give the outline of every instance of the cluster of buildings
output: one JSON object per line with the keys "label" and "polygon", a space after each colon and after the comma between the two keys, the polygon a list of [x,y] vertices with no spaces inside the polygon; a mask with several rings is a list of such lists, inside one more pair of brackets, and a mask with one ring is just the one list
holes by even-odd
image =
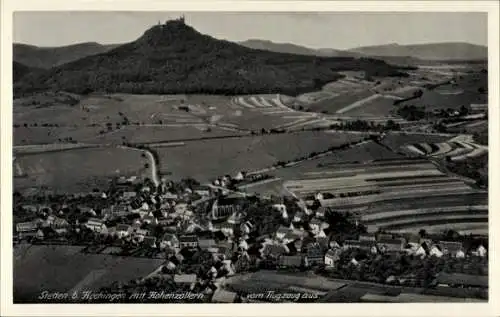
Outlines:
{"label": "cluster of buildings", "polygon": [[[267,267],[296,270],[319,266],[333,268],[346,250],[359,249],[373,254],[394,253],[412,254],[422,258],[433,256],[463,258],[471,255],[485,257],[488,251],[482,245],[473,250],[465,250],[461,242],[433,241],[416,235],[403,237],[385,233],[359,235],[356,240],[336,241],[332,239],[332,230],[326,220],[329,210],[321,207],[314,211],[299,201],[292,215],[284,203],[269,202],[270,211],[288,225],[280,225],[275,231],[256,237],[258,224],[251,222],[245,208],[248,198],[244,196],[221,195],[218,186],[225,186],[222,178],[215,186],[194,185],[180,189],[174,184],[162,181],[159,187],[130,185],[130,180],[119,182],[117,194],[98,194],[101,201],[112,201],[100,209],[81,204],[76,206],[79,212],[88,216],[85,221],[71,220],[67,217],[67,207],[63,204],[55,209],[46,205],[21,205],[23,210],[36,216],[34,220],[16,223],[15,228],[18,239],[35,238],[43,241],[48,228],[60,238],[84,230],[101,236],[112,237],[111,241],[119,240],[130,245],[152,249],[165,253],[167,259],[177,259],[167,263],[167,267],[175,267],[175,262],[183,262],[182,249],[209,252],[231,274],[237,271],[238,265],[244,262],[253,263],[254,267]],[[179,274],[177,283],[194,283],[197,279],[196,274]],[[219,269],[211,269],[206,273],[216,279]],[[354,257],[352,263],[358,263]]]}

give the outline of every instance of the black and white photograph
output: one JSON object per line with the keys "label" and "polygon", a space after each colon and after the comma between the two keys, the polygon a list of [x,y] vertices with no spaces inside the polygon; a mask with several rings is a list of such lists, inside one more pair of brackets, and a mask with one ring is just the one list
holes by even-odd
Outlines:
{"label": "black and white photograph", "polygon": [[488,12],[407,12],[319,11],[315,12],[171,11],[17,11],[12,17],[12,162],[2,162],[12,166],[11,210],[1,210],[12,215],[12,266],[13,304],[119,304],[334,303],[489,303],[489,232],[488,109],[489,103]]}

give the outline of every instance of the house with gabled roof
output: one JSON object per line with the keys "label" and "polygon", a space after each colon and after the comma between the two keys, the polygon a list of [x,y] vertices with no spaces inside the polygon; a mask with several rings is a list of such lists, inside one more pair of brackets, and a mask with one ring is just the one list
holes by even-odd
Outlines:
{"label": "house with gabled roof", "polygon": [[459,252],[463,254],[463,245],[461,242],[449,241],[440,241],[438,244],[443,254],[448,255],[455,257]]}
{"label": "house with gabled roof", "polygon": [[164,234],[160,242],[160,248],[164,249],[165,248],[169,247],[174,249],[180,247],[179,239],[178,238],[175,234],[166,232],[168,233],[166,233]]}
{"label": "house with gabled roof", "polygon": [[18,234],[18,238],[21,239],[35,236],[38,230],[39,226],[36,221],[32,221],[28,222],[16,223],[16,231]]}
{"label": "house with gabled roof", "polygon": [[147,246],[151,248],[156,248],[157,246],[157,238],[153,236],[145,236],[143,239],[142,244]]}
{"label": "house with gabled roof", "polygon": [[487,254],[487,250],[483,245],[479,245],[476,249],[472,251],[472,254],[476,256],[483,257],[485,257]]}
{"label": "house with gabled roof", "polygon": [[369,251],[374,247],[376,247],[376,243],[372,241],[349,240],[348,240],[346,240],[345,242],[344,240],[343,247],[345,249],[349,249],[353,248]]}
{"label": "house with gabled roof", "polygon": [[141,242],[143,241],[145,237],[149,235],[149,230],[143,229],[134,229],[132,233],[132,237],[135,242]]}
{"label": "house with gabled roof", "polygon": [[377,240],[375,234],[371,234],[367,233],[365,234],[360,234],[359,236],[359,240],[362,241],[375,241]]}
{"label": "house with gabled roof", "polygon": [[262,256],[267,257],[279,258],[279,256],[288,254],[289,253],[289,249],[284,245],[278,244],[265,244],[261,250],[261,252]]}
{"label": "house with gabled roof", "polygon": [[341,249],[331,249],[327,251],[325,255],[324,262],[327,267],[334,267],[336,263],[340,258],[342,251]]}
{"label": "house with gabled roof", "polygon": [[316,243],[312,243],[307,246],[307,252],[306,254],[308,262],[311,265],[319,265],[324,264],[324,256],[325,254],[322,249],[318,242],[314,242]]}
{"label": "house with gabled roof", "polygon": [[198,246],[198,237],[195,235],[183,235],[179,237],[179,244],[180,248],[197,248]]}
{"label": "house with gabled roof", "polygon": [[142,222],[146,224],[156,225],[158,224],[158,220],[155,216],[151,215],[147,215],[143,217]]}
{"label": "house with gabled roof", "polygon": [[115,231],[118,238],[124,238],[129,236],[132,232],[132,228],[130,225],[126,224],[117,224],[116,227],[116,231]]}
{"label": "house with gabled roof", "polygon": [[105,233],[107,232],[107,228],[103,220],[96,218],[91,218],[85,223],[85,227],[86,227],[91,230],[98,233]]}
{"label": "house with gabled roof", "polygon": [[396,239],[380,239],[376,242],[378,249],[382,252],[399,252],[403,250],[405,245],[406,245],[405,240],[404,238],[398,238]]}
{"label": "house with gabled roof", "polygon": [[307,259],[304,255],[298,254],[300,255],[283,255],[279,256],[278,261],[278,266],[282,268],[299,268],[305,266],[308,264]]}

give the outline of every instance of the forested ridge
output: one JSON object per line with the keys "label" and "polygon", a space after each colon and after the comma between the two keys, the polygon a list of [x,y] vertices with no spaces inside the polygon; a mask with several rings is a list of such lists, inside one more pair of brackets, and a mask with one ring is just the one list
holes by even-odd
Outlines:
{"label": "forested ridge", "polygon": [[294,95],[307,91],[316,90],[326,83],[343,77],[337,72],[344,70],[364,70],[368,76],[402,76],[406,75],[395,67],[378,60],[366,58],[335,57],[331,58],[279,53],[246,48],[235,43],[216,39],[200,33],[177,19],[161,25],[156,25],[149,29],[137,40],[117,47],[105,53],[90,56],[44,71],[36,71],[28,74],[15,83],[14,88],[15,95],[49,90],[56,91],[65,91],[81,94],[94,92],[148,94],[188,93],[229,94],[272,93],[282,93]]}

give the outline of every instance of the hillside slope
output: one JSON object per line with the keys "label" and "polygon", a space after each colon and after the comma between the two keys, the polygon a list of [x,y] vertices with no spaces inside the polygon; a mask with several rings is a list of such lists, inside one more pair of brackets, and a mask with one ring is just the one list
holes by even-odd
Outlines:
{"label": "hillside slope", "polygon": [[350,52],[372,56],[383,56],[406,57],[410,57],[427,60],[482,60],[487,59],[488,55],[487,47],[466,43],[458,43],[451,42],[447,43],[435,43],[429,44],[407,45],[390,44],[388,45],[362,47],[351,49]]}
{"label": "hillside slope", "polygon": [[365,70],[369,75],[388,76],[405,75],[383,61],[370,59],[330,58],[285,54],[250,49],[234,43],[215,39],[209,36],[201,34],[181,21],[174,20],[151,28],[135,41],[122,45],[102,54],[86,57],[70,63],[59,66],[42,73],[28,74],[14,88],[15,94],[21,94],[44,90],[63,90],[76,93],[87,93],[93,91],[134,93],[138,94],[159,93],[201,93],[224,94],[274,93],[284,93],[293,95],[318,88],[327,82],[335,80],[342,76],[336,72],[342,70]]}
{"label": "hillside slope", "polygon": [[103,45],[96,43],[82,43],[59,47],[39,47],[30,45],[14,43],[13,46],[13,60],[29,67],[43,68],[47,69],[52,67],[61,65],[88,56],[103,53],[117,47],[117,45]]}
{"label": "hillside slope", "polygon": [[17,82],[18,81],[26,75],[31,72],[39,70],[40,69],[36,68],[30,67],[18,62],[14,61],[13,64],[13,82]]}
{"label": "hillside slope", "polygon": [[361,57],[360,54],[344,51],[332,49],[314,49],[302,46],[289,43],[277,43],[267,40],[251,39],[241,42],[237,43],[243,46],[254,49],[265,50],[273,52],[293,54],[302,55],[314,56],[333,57]]}

